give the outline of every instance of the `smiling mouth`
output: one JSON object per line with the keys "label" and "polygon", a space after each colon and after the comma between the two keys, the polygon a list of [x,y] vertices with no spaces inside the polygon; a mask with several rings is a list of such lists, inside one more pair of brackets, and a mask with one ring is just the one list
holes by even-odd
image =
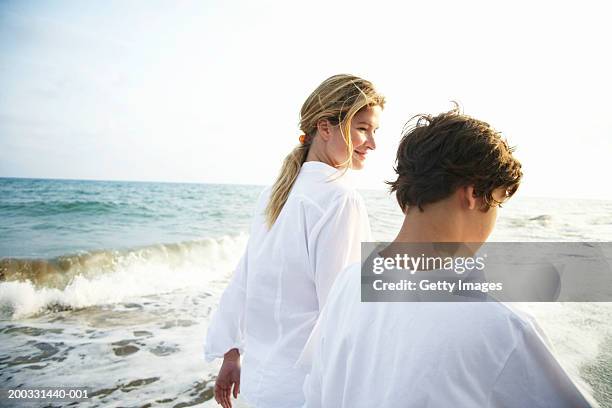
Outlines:
{"label": "smiling mouth", "polygon": [[362,160],[366,158],[366,153],[363,153],[356,150],[354,150],[354,152],[358,157],[362,159]]}

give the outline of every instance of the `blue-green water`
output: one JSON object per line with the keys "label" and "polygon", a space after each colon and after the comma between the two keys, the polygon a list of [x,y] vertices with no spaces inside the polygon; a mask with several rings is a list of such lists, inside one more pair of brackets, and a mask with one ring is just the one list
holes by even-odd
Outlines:
{"label": "blue-green water", "polygon": [[[48,258],[85,251],[121,249],[239,235],[247,232],[257,196],[264,186],[173,183],[0,178],[0,257]],[[612,201],[533,199],[518,198],[511,200],[502,212],[492,239],[515,241],[608,241],[612,239]],[[401,224],[402,215],[392,197],[382,191],[362,191],[366,200],[375,238],[381,240],[391,239]]]}
{"label": "blue-green water", "polygon": [[[210,399],[218,362],[207,364],[202,357],[207,322],[245,246],[254,205],[262,186],[0,178],[0,369],[0,389],[52,386],[88,386],[92,396],[88,406],[170,406],[191,405],[216,406]],[[581,382],[603,406],[612,408],[612,304],[599,303],[553,304],[524,304],[537,317],[552,341],[560,361],[576,381]],[[499,211],[497,227],[490,239],[500,241],[610,241],[612,237],[612,201],[533,199],[521,197],[520,193]],[[402,215],[392,197],[382,191],[363,191],[375,240],[392,240],[401,225]]]}
{"label": "blue-green water", "polygon": [[39,257],[46,258],[84,251],[107,249],[119,249],[216,237],[247,232],[254,203],[262,187],[229,185],[101,181],[22,179],[0,178],[0,257]]}

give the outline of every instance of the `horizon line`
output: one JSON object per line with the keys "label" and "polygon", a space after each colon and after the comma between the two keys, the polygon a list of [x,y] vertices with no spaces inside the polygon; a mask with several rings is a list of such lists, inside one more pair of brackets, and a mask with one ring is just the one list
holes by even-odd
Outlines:
{"label": "horizon line", "polygon": [[[175,184],[218,185],[228,185],[243,186],[264,187],[268,186],[271,184],[248,183],[224,182],[189,181],[146,180],[111,179],[89,179],[67,178],[45,177],[31,177],[9,176],[4,176],[0,175],[0,179],[42,180],[67,181],[79,181],[102,182],[117,182],[140,183],[154,183]],[[574,199],[598,201],[612,201],[612,198],[592,197],[584,197],[568,196],[564,197],[558,196],[554,196],[522,195],[523,198],[544,199],[554,199],[569,200]],[[384,187],[378,188],[368,187],[366,188],[358,188],[358,190],[373,191],[386,191]]]}

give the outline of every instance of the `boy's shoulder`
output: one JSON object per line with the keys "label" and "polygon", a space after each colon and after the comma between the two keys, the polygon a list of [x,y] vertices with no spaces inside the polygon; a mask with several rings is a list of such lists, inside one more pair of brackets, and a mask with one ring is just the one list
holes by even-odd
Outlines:
{"label": "boy's shoulder", "polygon": [[361,274],[361,262],[354,262],[345,267],[337,276],[332,288],[333,291],[340,291],[350,289],[360,288]]}
{"label": "boy's shoulder", "polygon": [[[523,337],[537,337],[550,347],[550,344],[534,316],[510,303],[505,303],[494,301],[481,302],[409,302],[390,304],[385,302],[379,303],[368,303],[369,308],[359,308],[365,314],[370,308],[374,313],[377,306],[383,308],[400,309],[397,313],[411,320],[410,313],[427,314],[441,324],[445,322],[450,326],[462,326],[459,332],[469,337],[473,341],[472,334],[477,332],[489,337],[504,337],[509,340],[517,340]],[[330,291],[328,302],[331,308],[337,308],[344,309],[353,305],[361,304],[361,262],[354,262],[346,267],[337,277]],[[407,303],[416,303],[419,307],[405,307]]]}

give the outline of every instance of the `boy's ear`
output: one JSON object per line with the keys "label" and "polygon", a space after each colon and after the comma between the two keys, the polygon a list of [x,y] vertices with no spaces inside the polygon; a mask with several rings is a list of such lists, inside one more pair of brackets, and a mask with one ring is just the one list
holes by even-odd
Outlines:
{"label": "boy's ear", "polygon": [[462,188],[464,193],[464,199],[466,203],[468,208],[471,210],[476,209],[478,203],[477,202],[477,198],[474,193],[474,186],[470,185]]}
{"label": "boy's ear", "polygon": [[324,141],[328,141],[330,139],[331,135],[331,123],[326,119],[320,119],[317,123],[317,128],[319,136],[323,138]]}

